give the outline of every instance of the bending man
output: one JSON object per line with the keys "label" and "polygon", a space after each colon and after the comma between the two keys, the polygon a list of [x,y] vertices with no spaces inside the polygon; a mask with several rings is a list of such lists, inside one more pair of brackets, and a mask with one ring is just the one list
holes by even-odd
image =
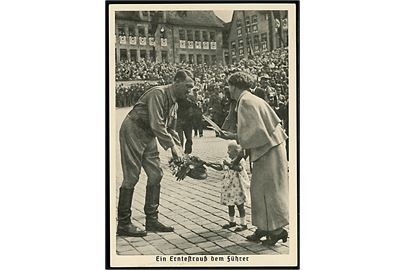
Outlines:
{"label": "bending man", "polygon": [[[119,134],[122,166],[124,179],[120,189],[118,207],[118,222],[117,235],[140,237],[145,236],[147,231],[162,232],[172,232],[175,228],[166,226],[158,221],[158,209],[160,198],[160,182],[163,176],[163,172],[160,166],[160,160],[157,145],[157,139],[162,147],[166,150],[170,148],[173,158],[177,159],[181,157],[182,153],[179,140],[177,134],[174,130],[177,116],[177,101],[185,98],[187,93],[194,87],[193,74],[187,70],[179,70],[174,77],[174,82],[169,85],[153,87],[146,91],[138,100],[123,122]],[[132,224],[131,219],[131,207],[133,199],[134,188],[139,179],[141,167],[144,169],[147,176],[147,181],[144,210],[146,217],[146,232]]]}

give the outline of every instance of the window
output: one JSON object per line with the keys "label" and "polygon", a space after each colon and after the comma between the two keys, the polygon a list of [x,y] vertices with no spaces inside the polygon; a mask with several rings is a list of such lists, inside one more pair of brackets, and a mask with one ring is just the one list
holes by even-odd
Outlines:
{"label": "window", "polygon": [[191,30],[187,30],[187,40],[189,41],[193,41],[193,32]]}
{"label": "window", "polygon": [[239,47],[243,47],[243,39],[239,39]]}
{"label": "window", "polygon": [[201,64],[202,62],[202,55],[201,54],[197,54],[197,64]]}
{"label": "window", "polygon": [[254,51],[259,51],[259,35],[255,35],[254,38]]}
{"label": "window", "polygon": [[267,42],[267,33],[262,33],[261,36],[261,40],[262,42],[265,41]]}
{"label": "window", "polygon": [[250,25],[250,19],[248,15],[246,18],[246,25]]}
{"label": "window", "polygon": [[135,49],[131,49],[130,52],[130,60],[134,62],[138,61],[137,60],[137,51]]}
{"label": "window", "polygon": [[147,17],[149,12],[147,11],[142,11],[142,15],[146,17]]}
{"label": "window", "polygon": [[215,41],[216,40],[215,36],[215,32],[210,32],[210,41]]}
{"label": "window", "polygon": [[180,40],[185,40],[186,38],[185,34],[185,30],[184,29],[180,29],[179,32],[179,36]]}
{"label": "window", "polygon": [[239,55],[243,55],[244,53],[244,49],[239,49]]}
{"label": "window", "polygon": [[181,63],[185,63],[186,62],[186,58],[187,59],[185,54],[180,54],[180,61]]}
{"label": "window", "polygon": [[256,24],[257,22],[257,15],[253,15],[252,18],[252,24]]}
{"label": "window", "polygon": [[235,41],[232,41],[231,44],[231,48],[234,49],[236,48],[236,44]]}
{"label": "window", "polygon": [[240,19],[238,19],[236,23],[237,27],[238,28],[242,27],[242,23]]}
{"label": "window", "polygon": [[208,41],[208,33],[205,31],[202,32],[203,37],[203,41]]}
{"label": "window", "polygon": [[189,54],[189,61],[190,65],[192,63],[194,63],[194,59],[193,54]]}
{"label": "window", "polygon": [[242,36],[242,29],[238,29],[237,32],[238,37]]}
{"label": "window", "polygon": [[125,49],[120,49],[120,61],[127,61],[128,59],[127,54],[127,50]]}
{"label": "window", "polygon": [[258,26],[257,25],[253,25],[252,28],[252,29],[254,33],[257,32],[258,32]]}
{"label": "window", "polygon": [[138,35],[141,37],[145,37],[146,35],[145,31],[145,27],[143,26],[138,26]]}
{"label": "window", "polygon": [[248,34],[251,33],[251,29],[250,26],[247,26],[246,29],[246,31]]}
{"label": "window", "polygon": [[140,53],[140,58],[142,59],[146,59],[146,50],[141,50]]}
{"label": "window", "polygon": [[211,58],[211,62],[212,64],[216,64],[217,58],[216,60],[216,55],[212,55]]}
{"label": "window", "polygon": [[195,39],[196,41],[200,41],[201,40],[200,35],[200,31],[195,31]]}
{"label": "window", "polygon": [[209,55],[204,55],[204,63],[209,64]]}
{"label": "window", "polygon": [[124,26],[118,26],[118,35],[121,36],[125,36],[125,31]]}
{"label": "window", "polygon": [[130,26],[129,29],[129,36],[135,36],[136,35],[135,32],[135,27],[134,26]]}
{"label": "window", "polygon": [[168,61],[168,52],[166,51],[161,51],[162,62],[165,63],[169,62]]}

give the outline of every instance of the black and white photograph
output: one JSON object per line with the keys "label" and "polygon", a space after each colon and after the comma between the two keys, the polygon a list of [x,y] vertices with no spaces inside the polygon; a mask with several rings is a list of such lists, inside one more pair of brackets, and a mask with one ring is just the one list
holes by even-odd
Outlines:
{"label": "black and white photograph", "polygon": [[111,2],[106,4],[108,17],[108,68],[109,172],[107,176],[108,206],[107,267],[118,267],[212,266],[241,267],[298,267],[299,246],[298,207],[298,166],[297,143],[298,139],[297,38],[297,6],[295,2],[255,4],[115,4]]}

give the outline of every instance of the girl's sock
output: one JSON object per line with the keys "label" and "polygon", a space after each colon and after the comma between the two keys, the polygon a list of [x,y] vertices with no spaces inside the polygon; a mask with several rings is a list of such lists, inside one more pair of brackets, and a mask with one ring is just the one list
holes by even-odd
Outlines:
{"label": "girl's sock", "polygon": [[244,217],[240,217],[240,225],[246,225],[246,218]]}
{"label": "girl's sock", "polygon": [[229,216],[229,220],[230,222],[234,222],[235,221],[235,217],[233,216]]}

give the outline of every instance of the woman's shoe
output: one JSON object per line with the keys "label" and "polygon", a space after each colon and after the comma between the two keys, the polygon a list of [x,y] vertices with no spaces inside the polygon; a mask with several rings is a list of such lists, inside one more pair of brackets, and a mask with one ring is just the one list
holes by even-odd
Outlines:
{"label": "woman's shoe", "polygon": [[236,228],[234,231],[235,232],[239,232],[244,231],[248,229],[247,226],[248,225],[241,225],[241,226]]}
{"label": "woman's shoe", "polygon": [[262,231],[264,230],[257,229],[253,234],[246,237],[246,238],[248,241],[259,242],[261,238],[269,234],[268,233],[267,231]]}
{"label": "woman's shoe", "polygon": [[264,245],[273,246],[280,240],[282,240],[284,244],[286,242],[288,237],[288,233],[287,231],[283,229],[282,232],[277,235],[273,235],[269,234],[270,238],[269,238],[262,242]]}
{"label": "woman's shoe", "polygon": [[236,226],[236,222],[229,222],[229,223],[222,226],[223,229],[228,229]]}

